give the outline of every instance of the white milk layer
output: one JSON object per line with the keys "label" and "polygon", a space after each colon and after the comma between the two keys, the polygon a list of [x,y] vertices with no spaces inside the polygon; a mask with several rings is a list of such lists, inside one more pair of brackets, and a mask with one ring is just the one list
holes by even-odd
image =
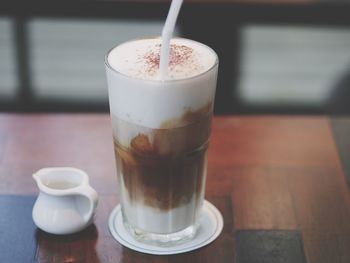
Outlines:
{"label": "white milk layer", "polygon": [[187,204],[167,211],[163,211],[138,203],[123,202],[124,213],[127,218],[129,224],[149,233],[165,234],[174,233],[183,230],[183,229],[192,225],[196,222],[198,217],[201,210],[200,208],[196,208],[196,203],[194,199],[191,202]]}
{"label": "white milk layer", "polygon": [[109,92],[110,110],[112,115],[123,120],[143,126],[151,128],[159,128],[164,122],[181,117],[184,112],[191,110],[196,110],[206,105],[214,100],[216,86],[217,66],[217,57],[214,51],[210,48],[200,43],[191,40],[178,38],[171,41],[172,47],[170,58],[169,75],[169,79],[162,81],[158,79],[159,67],[159,54],[161,39],[157,38],[151,39],[144,39],[127,42],[111,50],[107,58],[107,76]]}

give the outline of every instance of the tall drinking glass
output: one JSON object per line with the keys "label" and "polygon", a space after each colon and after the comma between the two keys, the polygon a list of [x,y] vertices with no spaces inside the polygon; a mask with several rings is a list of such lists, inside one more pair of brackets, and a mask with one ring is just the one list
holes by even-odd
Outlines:
{"label": "tall drinking glass", "polygon": [[194,236],[197,229],[204,197],[207,168],[207,155],[216,85],[218,65],[217,54],[210,48],[201,43],[186,39],[178,38],[172,40],[170,56],[169,80],[158,80],[160,38],[129,41],[114,48],[107,55],[105,60],[108,84],[110,109],[120,198],[124,225],[135,238],[143,242],[166,246],[186,240]]}

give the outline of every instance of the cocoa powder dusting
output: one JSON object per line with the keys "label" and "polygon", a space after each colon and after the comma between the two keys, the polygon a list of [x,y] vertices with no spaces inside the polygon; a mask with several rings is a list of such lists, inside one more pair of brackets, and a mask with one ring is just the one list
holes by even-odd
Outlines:
{"label": "cocoa powder dusting", "polygon": [[[170,46],[169,60],[169,64],[170,70],[172,70],[178,65],[184,64],[185,63],[189,61],[189,59],[193,53],[193,49],[184,45],[180,45],[172,44]],[[140,60],[144,60],[146,72],[150,74],[154,74],[159,68],[160,62],[160,54],[161,44],[157,44],[155,48],[147,52]]]}

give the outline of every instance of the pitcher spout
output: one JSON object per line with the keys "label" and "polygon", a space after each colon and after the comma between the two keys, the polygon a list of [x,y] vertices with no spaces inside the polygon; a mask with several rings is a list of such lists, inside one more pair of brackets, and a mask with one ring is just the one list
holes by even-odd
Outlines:
{"label": "pitcher spout", "polygon": [[34,173],[32,176],[35,181],[37,184],[38,186],[39,182],[41,182],[41,179],[38,173]]}
{"label": "pitcher spout", "polygon": [[43,173],[42,175],[42,170],[40,170],[38,171],[33,174],[32,175],[33,178],[37,185],[40,190],[42,190],[44,187],[44,183],[43,185],[42,179]]}
{"label": "pitcher spout", "polygon": [[50,168],[43,168],[34,173],[32,176],[40,190],[42,190],[46,188],[44,183],[46,175],[49,174],[52,169]]}

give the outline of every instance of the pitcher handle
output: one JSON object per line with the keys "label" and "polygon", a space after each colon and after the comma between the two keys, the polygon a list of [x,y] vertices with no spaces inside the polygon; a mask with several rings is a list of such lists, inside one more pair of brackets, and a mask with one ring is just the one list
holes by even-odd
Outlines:
{"label": "pitcher handle", "polygon": [[91,220],[94,214],[96,208],[98,204],[98,195],[96,191],[89,185],[88,184],[86,185],[82,185],[76,189],[75,193],[73,194],[80,195],[87,198],[89,201],[89,208],[87,212],[84,212],[83,217],[87,224]]}

